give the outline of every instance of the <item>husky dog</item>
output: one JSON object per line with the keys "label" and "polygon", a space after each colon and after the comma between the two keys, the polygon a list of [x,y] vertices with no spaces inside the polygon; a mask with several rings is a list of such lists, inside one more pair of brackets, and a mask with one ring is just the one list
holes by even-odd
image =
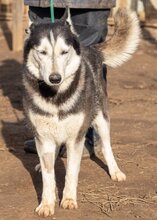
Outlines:
{"label": "husky dog", "polygon": [[29,29],[28,37],[25,42],[24,53],[24,68],[23,81],[25,90],[24,95],[24,109],[30,125],[33,131],[41,168],[43,185],[42,200],[36,211],[40,216],[49,216],[54,214],[54,208],[56,199],[55,190],[56,185],[55,178],[54,165],[59,146],[65,144],[67,148],[67,168],[61,206],[65,209],[73,209],[77,208],[77,191],[78,175],[80,168],[80,163],[85,140],[85,135],[89,127],[92,126],[96,129],[100,137],[102,146],[102,151],[108,167],[111,180],[124,181],[126,178],[125,174],[119,169],[112,152],[110,141],[110,129],[108,112],[107,107],[107,99],[106,82],[102,67],[103,63],[113,67],[117,67],[129,59],[136,49],[139,42],[140,31],[137,17],[133,12],[129,12],[124,9],[120,9],[115,16],[115,32],[109,41],[101,43],[95,46],[87,47],[81,46],[72,24],[69,13],[66,20],[57,21],[53,24],[40,24],[36,25],[32,24]]}

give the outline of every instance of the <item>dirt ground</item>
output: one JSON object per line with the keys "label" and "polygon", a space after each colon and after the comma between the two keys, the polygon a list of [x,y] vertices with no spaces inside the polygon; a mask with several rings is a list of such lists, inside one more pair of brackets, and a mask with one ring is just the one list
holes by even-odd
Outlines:
{"label": "dirt ground", "polygon": [[[132,220],[136,219],[147,220],[157,220],[157,30],[153,29],[145,29],[143,31],[145,38],[141,43],[140,47],[132,59],[120,68],[114,69],[108,69],[108,89],[111,124],[111,134],[112,144],[115,156],[120,167],[126,174],[127,178],[126,182],[122,183],[113,182],[107,174],[105,165],[102,156],[91,159],[82,160],[78,188],[78,210],[64,210],[59,207],[59,203],[64,184],[64,180],[66,163],[66,159],[58,158],[56,162],[56,172],[57,192],[58,198],[54,217],[46,219],[71,220],[102,220],[106,219],[121,220]],[[5,41],[0,38],[0,144],[0,220],[34,220],[40,218],[34,214],[34,210],[38,204],[41,196],[41,174],[35,172],[34,167],[38,162],[38,157],[34,154],[26,154],[23,149],[23,142],[32,136],[27,130],[23,114],[22,105],[22,85],[21,81],[22,71],[22,52],[16,53],[10,52]]]}

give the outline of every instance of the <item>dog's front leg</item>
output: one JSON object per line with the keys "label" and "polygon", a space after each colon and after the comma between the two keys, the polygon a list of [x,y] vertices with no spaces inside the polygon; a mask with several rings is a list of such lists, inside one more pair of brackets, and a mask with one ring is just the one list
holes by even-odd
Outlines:
{"label": "dog's front leg", "polygon": [[76,141],[71,141],[68,143],[67,144],[67,168],[65,180],[65,185],[63,193],[63,197],[61,202],[61,206],[65,209],[76,209],[77,207],[77,192],[78,176],[80,168],[80,164],[84,145],[84,138],[78,143],[74,142]]}
{"label": "dog's front leg", "polygon": [[56,202],[55,187],[56,183],[55,182],[54,165],[55,161],[55,147],[56,149],[54,142],[51,140],[47,140],[39,137],[35,139],[37,148],[37,150],[40,161],[42,176],[43,188],[42,195],[42,199],[40,204],[36,209],[35,211],[37,212],[39,216],[45,217],[50,216],[54,214],[55,200]]}

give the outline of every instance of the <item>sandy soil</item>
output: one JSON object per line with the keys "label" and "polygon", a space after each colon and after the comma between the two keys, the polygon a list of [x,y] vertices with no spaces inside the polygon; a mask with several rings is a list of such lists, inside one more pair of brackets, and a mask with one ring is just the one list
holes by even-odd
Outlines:
{"label": "sandy soil", "polygon": [[[144,29],[145,40],[142,40],[140,48],[131,60],[121,67],[115,70],[108,68],[108,89],[111,123],[111,133],[113,150],[118,163],[127,176],[126,182],[122,183],[112,182],[107,173],[105,164],[101,155],[97,158],[82,160],[78,188],[78,210],[64,210],[59,207],[59,203],[63,189],[66,163],[66,159],[58,158],[56,164],[56,172],[57,192],[58,198],[54,217],[46,219],[71,220],[102,220],[106,219],[120,220],[125,219],[132,220],[136,219],[147,220],[157,220],[157,57],[157,30],[149,29]],[[8,50],[5,41],[0,40],[0,142],[0,220],[30,220],[41,219],[34,214],[34,209],[38,205],[41,195],[41,175],[34,171],[34,167],[38,162],[38,157],[34,154],[26,154],[23,149],[23,142],[32,136],[26,128],[22,107],[22,85],[21,81],[22,69],[22,53],[13,53]]]}

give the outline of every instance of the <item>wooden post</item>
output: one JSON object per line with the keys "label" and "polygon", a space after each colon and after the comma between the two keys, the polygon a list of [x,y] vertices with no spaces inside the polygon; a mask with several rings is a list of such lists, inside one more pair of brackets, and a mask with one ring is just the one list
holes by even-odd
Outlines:
{"label": "wooden post", "polygon": [[13,51],[18,51],[22,49],[23,45],[23,6],[24,8],[23,4],[23,0],[13,0],[12,11],[12,47]]}

